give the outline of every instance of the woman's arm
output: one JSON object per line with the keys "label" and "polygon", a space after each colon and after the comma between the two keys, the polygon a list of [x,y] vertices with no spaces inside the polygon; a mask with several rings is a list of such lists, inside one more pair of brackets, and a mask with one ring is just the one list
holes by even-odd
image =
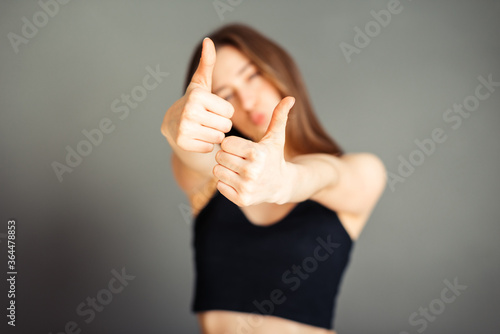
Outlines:
{"label": "woman's arm", "polygon": [[288,185],[284,187],[279,196],[279,202],[283,203],[290,202],[299,202],[310,198],[337,212],[363,215],[372,210],[385,187],[386,181],[386,172],[382,161],[375,155],[368,153],[359,153],[355,154],[348,154],[338,157],[328,154],[309,154],[297,156],[287,163],[287,169],[285,181]]}
{"label": "woman's arm", "polygon": [[298,156],[288,161],[284,160],[285,130],[289,110],[293,105],[294,99],[286,97],[275,108],[270,125],[264,137],[257,143],[242,138],[230,136],[224,139],[221,144],[221,149],[215,156],[217,163],[212,171],[218,179],[217,187],[221,193],[238,206],[250,206],[266,202],[280,204],[291,202],[298,202],[311,198],[337,212],[366,215],[374,206],[385,186],[386,178],[385,168],[380,160],[375,155],[367,153],[349,154],[339,158],[329,154],[309,154]]}
{"label": "woman's arm", "polygon": [[[213,148],[211,152],[202,153],[190,151],[188,151],[181,147],[173,137],[170,132],[163,128],[162,129],[162,133],[165,137],[173,150],[172,163],[174,163],[174,157],[178,160],[176,164],[182,164],[183,168],[187,168],[205,177],[213,177],[212,171],[213,167],[216,163],[215,159],[215,155],[220,148],[220,144],[216,143],[213,144]],[[167,119],[164,123],[168,124],[176,122]],[[174,123],[172,127],[176,126]]]}
{"label": "woman's arm", "polygon": [[212,75],[216,59],[216,52],[214,43],[207,37],[203,42],[202,53],[198,67],[194,73],[183,97],[176,101],[167,111],[162,122],[161,131],[171,146],[174,152],[185,166],[207,177],[211,175],[212,168],[215,163],[215,155],[218,150],[226,132],[230,131],[232,124],[230,119],[235,111],[230,103],[211,92],[212,86]]}

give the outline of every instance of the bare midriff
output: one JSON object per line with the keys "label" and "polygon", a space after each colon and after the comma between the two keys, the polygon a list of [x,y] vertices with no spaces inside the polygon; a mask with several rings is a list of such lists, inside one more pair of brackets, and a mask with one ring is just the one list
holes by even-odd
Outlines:
{"label": "bare midriff", "polygon": [[199,323],[203,334],[273,334],[277,333],[284,334],[336,334],[335,331],[325,329],[274,316],[266,316],[258,314],[243,313],[230,311],[223,311],[215,310],[213,311],[198,312],[198,317]]}

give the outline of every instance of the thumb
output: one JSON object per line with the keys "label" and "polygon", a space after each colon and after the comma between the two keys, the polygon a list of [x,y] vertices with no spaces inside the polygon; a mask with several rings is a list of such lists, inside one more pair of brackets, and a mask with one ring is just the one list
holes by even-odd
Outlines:
{"label": "thumb", "polygon": [[213,42],[210,38],[206,37],[202,43],[202,52],[198,67],[192,77],[191,82],[200,86],[211,92],[212,86],[212,75],[214,67],[216,60],[216,53],[215,46]]}
{"label": "thumb", "polygon": [[272,140],[284,147],[285,139],[285,133],[286,125],[288,118],[288,114],[290,110],[293,106],[295,102],[295,98],[289,96],[282,99],[275,108],[268,128],[263,138],[267,140]]}

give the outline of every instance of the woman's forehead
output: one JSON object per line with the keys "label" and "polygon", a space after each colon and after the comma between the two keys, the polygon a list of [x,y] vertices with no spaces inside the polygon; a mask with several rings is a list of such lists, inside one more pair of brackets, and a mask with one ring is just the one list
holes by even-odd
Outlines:
{"label": "woman's forehead", "polygon": [[214,89],[229,83],[229,81],[238,77],[243,72],[250,62],[250,59],[237,49],[232,46],[222,46],[217,48],[216,61],[213,73],[213,85]]}

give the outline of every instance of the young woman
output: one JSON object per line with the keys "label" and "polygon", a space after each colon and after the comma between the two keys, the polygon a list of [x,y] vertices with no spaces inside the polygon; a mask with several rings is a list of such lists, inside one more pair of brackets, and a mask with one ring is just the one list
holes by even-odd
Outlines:
{"label": "young woman", "polygon": [[[385,169],[380,159],[369,153],[345,154],[323,129],[315,115],[299,72],[290,56],[274,42],[247,26],[234,24],[223,27],[206,38],[194,53],[187,77],[185,94],[167,110],[161,130],[173,149],[172,166],[175,179],[189,198],[194,214],[194,239],[196,277],[195,292],[192,307],[198,318],[203,333],[283,333],[333,333],[335,302],[353,243],[359,235],[383,191],[386,182]],[[336,106],[332,98],[332,113]]]}

